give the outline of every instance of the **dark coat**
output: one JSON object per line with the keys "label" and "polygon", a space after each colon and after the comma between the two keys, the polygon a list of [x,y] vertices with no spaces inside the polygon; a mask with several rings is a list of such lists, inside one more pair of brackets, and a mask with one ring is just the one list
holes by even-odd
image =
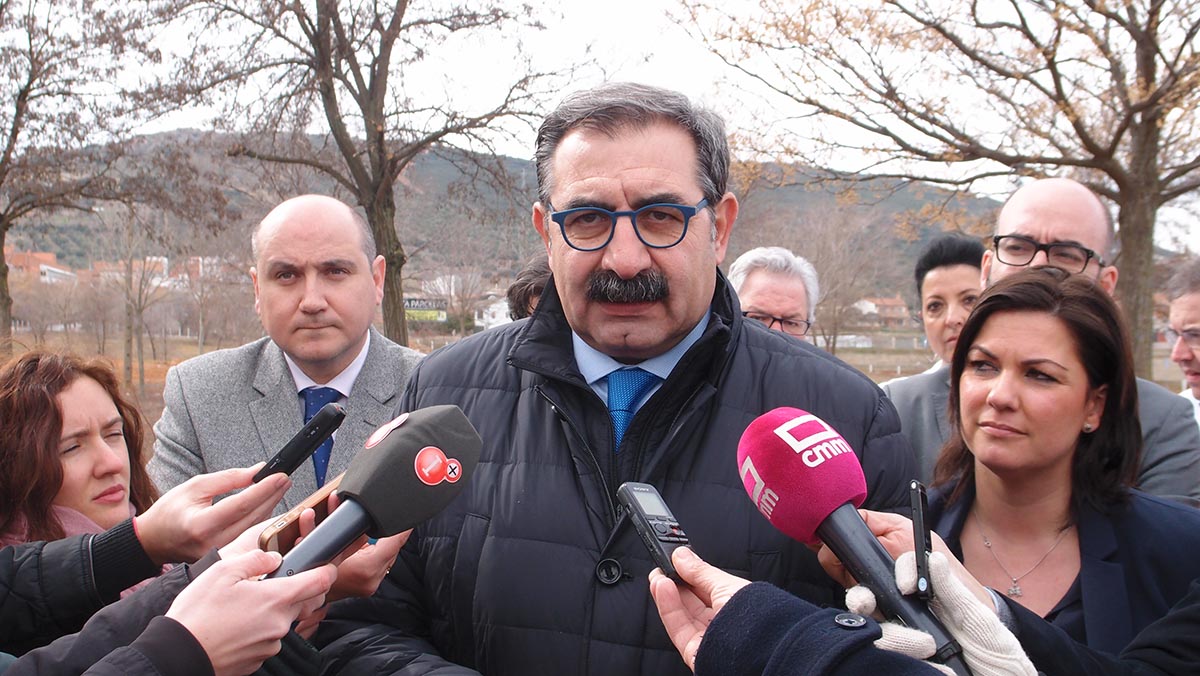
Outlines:
{"label": "dark coat", "polygon": [[177,594],[191,581],[194,571],[206,567],[216,560],[215,553],[195,566],[185,564],[177,566],[134,594],[99,611],[84,626],[80,633],[63,637],[46,646],[26,654],[5,672],[5,676],[32,676],[46,674],[184,674],[209,675],[213,673],[212,665],[198,642],[182,625],[161,616],[167,611]]}
{"label": "dark coat", "polygon": [[[1077,523],[1081,561],[1079,579],[1085,634],[1071,637],[1098,651],[1116,655],[1144,628],[1167,613],[1187,592],[1192,581],[1200,576],[1200,510],[1132,490],[1129,503],[1107,515],[1086,507],[1079,512]],[[929,516],[934,529],[961,560],[961,549],[959,536],[974,499],[974,491],[966,491],[961,499],[947,507],[944,492],[936,489],[931,493]]]}
{"label": "dark coat", "polygon": [[318,635],[330,673],[394,673],[579,674],[684,674],[688,673],[667,637],[648,592],[649,557],[634,531],[618,515],[615,493],[620,481],[635,479],[656,485],[686,530],[697,553],[712,564],[753,580],[766,580],[817,603],[841,604],[843,591],[826,576],[811,551],[772,528],[747,498],[736,465],[736,449],[743,430],[756,417],[779,406],[796,406],[821,416],[845,437],[864,465],[871,508],[905,510],[908,481],[915,470],[894,409],[871,380],[821,350],[743,319],[729,286],[720,277],[706,331],[632,420],[616,460],[610,450],[613,431],[607,408],[577,372],[569,328],[551,284],[532,318],[468,338],[427,357],[412,376],[404,403],[408,410],[438,404],[459,404],[485,440],[479,468],[464,493],[440,515],[418,527],[375,598],[335,603]]}
{"label": "dark coat", "polygon": [[1200,673],[1200,579],[1191,584],[1188,594],[1175,605],[1170,612],[1141,631],[1117,658],[1105,653],[1087,648],[1062,631],[1015,603],[1009,602],[1016,625],[1014,631],[1031,660],[1040,672],[1057,676],[1169,676]]}
{"label": "dark coat", "polygon": [[106,604],[116,600],[121,591],[162,571],[148,557],[135,536],[131,521],[126,521],[104,533],[80,535],[52,542],[32,542],[0,549],[0,651],[20,655],[64,635],[78,631],[91,616]]}
{"label": "dark coat", "polygon": [[874,620],[835,609],[821,609],[768,584],[756,583],[744,588],[731,597],[706,630],[696,657],[696,676],[860,676],[864,674],[886,674],[890,676],[930,676],[940,673],[926,664],[899,654],[876,648],[873,643],[883,632]]}

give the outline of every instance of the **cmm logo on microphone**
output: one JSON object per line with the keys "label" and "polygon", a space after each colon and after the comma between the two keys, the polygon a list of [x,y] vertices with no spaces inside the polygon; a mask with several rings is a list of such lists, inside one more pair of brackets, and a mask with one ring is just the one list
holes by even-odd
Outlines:
{"label": "cmm logo on microphone", "polygon": [[[754,503],[765,517],[771,518],[773,511],[779,500],[779,495],[773,490],[767,487],[753,463],[751,458],[748,454],[740,466],[740,475]],[[754,485],[747,483],[747,478],[752,479]]]}
{"label": "cmm logo on microphone", "polygon": [[828,459],[841,454],[853,451],[847,442],[823,420],[811,414],[806,414],[788,421],[776,428],[773,432],[792,448],[806,466],[816,468]]}

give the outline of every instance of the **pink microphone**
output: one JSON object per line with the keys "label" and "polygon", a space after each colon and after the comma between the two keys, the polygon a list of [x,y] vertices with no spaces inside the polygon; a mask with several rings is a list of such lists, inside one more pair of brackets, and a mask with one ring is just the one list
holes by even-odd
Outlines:
{"label": "pink microphone", "polygon": [[938,648],[935,658],[958,674],[970,674],[956,642],[924,603],[901,594],[896,586],[893,559],[872,534],[857,511],[867,496],[866,483],[858,457],[845,439],[827,423],[816,416],[796,408],[781,407],[755,418],[743,434],[738,444],[738,467],[745,489],[757,507],[776,529],[805,544],[825,543],[857,581],[872,590],[883,615],[932,635]]}

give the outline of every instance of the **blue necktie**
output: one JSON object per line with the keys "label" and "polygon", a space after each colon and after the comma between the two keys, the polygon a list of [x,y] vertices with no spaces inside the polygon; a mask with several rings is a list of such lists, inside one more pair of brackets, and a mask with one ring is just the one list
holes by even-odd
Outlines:
{"label": "blue necktie", "polygon": [[[341,398],[342,394],[335,389],[327,387],[309,387],[302,391],[305,403],[304,419],[306,424],[325,404],[336,401]],[[317,486],[320,487],[324,484],[334,438],[330,437],[318,447],[312,456]]]}
{"label": "blue necktie", "polygon": [[614,429],[614,452],[618,452],[624,435],[633,417],[636,403],[641,400],[648,390],[660,380],[656,375],[639,368],[629,368],[611,372],[607,377],[608,395],[608,406]]}

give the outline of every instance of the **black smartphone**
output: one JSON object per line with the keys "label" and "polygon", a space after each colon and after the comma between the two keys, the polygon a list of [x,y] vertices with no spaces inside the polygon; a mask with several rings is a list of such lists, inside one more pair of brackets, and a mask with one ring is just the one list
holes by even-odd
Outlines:
{"label": "black smartphone", "polygon": [[618,499],[624,507],[636,530],[649,551],[654,562],[668,577],[677,582],[681,581],[671,561],[671,555],[676,548],[687,545],[689,541],[686,534],[656,489],[649,484],[634,482],[625,482],[618,488],[617,495]]}
{"label": "black smartphone", "polygon": [[917,596],[928,601],[933,595],[929,571],[929,556],[932,550],[932,540],[928,523],[924,517],[928,507],[926,488],[921,482],[914,480],[910,482],[910,496],[913,526],[914,530],[914,551],[916,559],[917,583]]}
{"label": "black smartphone", "polygon": [[275,473],[283,472],[290,475],[307,459],[315,452],[317,448],[336,431],[345,418],[345,409],[340,403],[332,402],[323,406],[297,434],[289,440],[285,446],[252,478],[255,483]]}

